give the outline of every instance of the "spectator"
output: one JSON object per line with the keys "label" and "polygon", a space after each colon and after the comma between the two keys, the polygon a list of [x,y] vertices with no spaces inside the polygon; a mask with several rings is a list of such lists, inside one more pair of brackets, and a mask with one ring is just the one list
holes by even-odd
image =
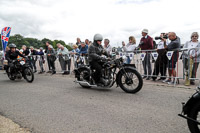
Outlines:
{"label": "spectator", "polygon": [[34,70],[33,72],[37,72],[36,64],[37,58],[37,54],[38,54],[36,50],[35,50],[33,46],[30,47],[30,53],[31,51],[30,55],[31,59],[31,63],[32,67]]}
{"label": "spectator", "polygon": [[127,59],[126,63],[129,64],[131,63],[131,59],[128,53],[133,52],[135,50],[136,46],[136,41],[134,36],[130,36],[129,38],[129,42],[126,46],[124,42],[122,44],[123,47],[122,47],[124,51],[125,53],[126,51],[126,55]]}
{"label": "spectator", "polygon": [[29,56],[30,52],[28,48],[27,49],[26,45],[23,45],[22,48],[24,57],[25,56]]}
{"label": "spectator", "polygon": [[[72,47],[73,47],[73,50],[71,51],[71,54],[74,58],[76,55],[79,55],[80,50],[79,50],[78,46],[75,44]],[[78,67],[78,64],[77,63],[76,60],[74,61],[74,65],[76,69]],[[74,59],[75,59],[75,58]]]}
{"label": "spectator", "polygon": [[104,48],[109,55],[111,55],[112,51],[112,48],[110,44],[108,43],[110,43],[109,39],[104,39]]}
{"label": "spectator", "polygon": [[56,74],[55,67],[56,54],[55,50],[54,50],[52,45],[49,45],[48,47],[47,54],[47,58],[49,61],[50,68],[52,68],[52,74]]}
{"label": "spectator", "polygon": [[[141,38],[139,46],[141,49],[142,50],[152,50],[153,48],[153,39],[148,35],[148,31],[147,29],[143,29],[142,34],[143,37]],[[145,51],[146,55],[142,63],[143,63],[144,74],[143,78],[146,78],[146,80],[150,80],[152,71],[150,60],[151,58],[151,52],[146,52]],[[147,72],[148,69],[148,74]]]}
{"label": "spectator", "polygon": [[79,54],[80,51],[77,45],[75,44],[71,47],[73,47],[73,49],[71,53],[71,54],[75,55],[73,54]]}
{"label": "spectator", "polygon": [[23,52],[21,53],[25,56],[29,58],[28,59],[26,62],[30,65],[31,69],[33,69],[32,66],[31,59],[30,55],[31,53],[29,49],[29,48],[26,47],[26,45],[23,45],[22,48]]}
{"label": "spectator", "polygon": [[[88,64],[89,63],[88,60],[88,54],[87,56],[88,52],[88,45],[86,45],[83,41],[81,44],[80,51],[79,52],[80,56],[84,56],[85,60],[85,63]],[[81,61],[81,58],[80,59]],[[84,62],[83,61],[83,63],[84,63]]]}
{"label": "spectator", "polygon": [[[165,48],[169,51],[174,51],[172,56],[171,60],[168,61],[168,68],[169,78],[162,82],[167,82],[169,84],[174,84],[175,82],[176,72],[175,67],[176,69],[176,64],[178,60],[179,54],[177,49],[181,48],[180,47],[180,38],[176,36],[176,33],[175,32],[170,32],[168,35],[170,41],[171,39],[171,41],[167,46],[166,43],[166,39],[163,39],[164,41]],[[174,77],[173,80],[171,79],[172,75]]]}
{"label": "spectator", "polygon": [[85,44],[89,46],[90,44],[89,45],[89,40],[87,39],[85,39]]}
{"label": "spectator", "polygon": [[[47,56],[47,60],[49,71],[47,71],[47,73],[51,73],[51,68],[52,70],[49,59],[50,56]],[[45,50],[46,55],[47,54],[49,49],[50,44],[47,40]]]}
{"label": "spectator", "polygon": [[[189,80],[189,78],[196,78],[196,73],[199,65],[200,59],[200,42],[198,40],[199,36],[198,32],[193,32],[191,35],[191,40],[185,43],[184,47],[183,48],[194,49],[189,52],[189,49],[188,51],[184,51],[183,53],[184,65],[184,69],[185,67],[186,71],[188,71],[188,67],[190,63],[190,68],[189,73],[190,71],[189,75],[187,74],[185,75],[187,75],[185,83],[185,85],[195,85],[195,81],[193,80]],[[190,62],[187,61],[189,61],[188,59],[190,58]],[[193,48],[198,48],[196,49]]]}
{"label": "spectator", "polygon": [[77,38],[77,40],[76,44],[79,48],[80,50],[81,44],[81,39],[79,38]]}
{"label": "spectator", "polygon": [[[58,52],[59,58],[59,59],[63,73],[63,75],[69,74],[70,73],[71,61],[70,57],[69,56],[69,52],[67,48],[62,45],[60,45],[60,48]],[[68,64],[68,71],[66,71],[66,64]]]}
{"label": "spectator", "polygon": [[82,41],[80,49],[79,54],[84,56],[85,55],[87,54],[88,50],[88,46],[83,42]]}
{"label": "spectator", "polygon": [[[153,74],[152,79],[155,81],[157,77],[157,76],[160,72],[161,76],[158,80],[165,80],[166,78],[167,65],[168,59],[166,55],[167,52],[164,46],[164,41],[165,40],[161,39],[157,46],[157,50],[158,56],[157,60],[156,60]],[[160,37],[163,38],[164,35],[165,37],[165,33],[161,33]],[[168,45],[168,42],[166,42],[166,45]]]}
{"label": "spectator", "polygon": [[38,52],[39,58],[39,64],[41,69],[39,73],[38,74],[44,73],[45,72],[44,69],[43,65],[45,62],[44,54],[43,49],[44,48],[40,47],[40,51]]}

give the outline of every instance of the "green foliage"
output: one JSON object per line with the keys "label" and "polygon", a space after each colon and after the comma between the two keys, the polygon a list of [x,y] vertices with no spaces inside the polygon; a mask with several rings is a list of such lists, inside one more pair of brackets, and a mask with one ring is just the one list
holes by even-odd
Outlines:
{"label": "green foliage", "polygon": [[[12,43],[16,44],[18,49],[21,49],[22,47],[22,45],[26,45],[28,47],[33,46],[34,48],[38,48],[43,47],[44,49],[47,41],[56,49],[57,49],[57,48],[56,44],[59,43],[66,47],[67,49],[71,51],[72,50],[71,46],[67,45],[66,44],[63,40],[53,40],[53,41],[49,39],[45,38],[41,40],[39,40],[35,38],[26,38],[19,34],[14,34],[16,35],[10,36],[8,44]],[[2,50],[2,45],[0,41],[0,50]],[[1,38],[1,34],[0,36]]]}

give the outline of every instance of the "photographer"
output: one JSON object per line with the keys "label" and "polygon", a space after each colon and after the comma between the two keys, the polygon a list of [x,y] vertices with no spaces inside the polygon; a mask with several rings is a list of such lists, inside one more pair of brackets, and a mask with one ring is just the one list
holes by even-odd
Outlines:
{"label": "photographer", "polygon": [[[155,76],[152,76],[152,79],[155,81],[157,77],[157,76],[160,72],[161,76],[158,80],[164,80],[166,79],[166,75],[167,65],[166,65],[168,61],[168,59],[166,55],[167,51],[165,48],[164,43],[164,39],[167,39],[168,37],[169,36],[165,33],[161,33],[160,36],[161,37],[155,37],[155,40],[160,40],[158,44],[157,45],[157,49],[158,57],[155,63],[155,65],[153,75]],[[166,40],[166,45],[168,45],[168,43]]]}
{"label": "photographer", "polygon": [[[148,31],[147,29],[143,29],[142,34],[143,37],[141,38],[139,46],[141,49],[142,50],[149,50],[153,49],[153,39],[148,35]],[[144,76],[143,79],[146,78],[146,80],[150,80],[152,72],[151,64],[150,62],[151,56],[151,52],[146,52],[146,55],[142,63],[143,63],[144,72]],[[148,69],[148,73],[147,75],[147,71]]]}
{"label": "photographer", "polygon": [[[176,72],[175,67],[176,69],[176,64],[178,60],[179,54],[178,50],[175,50],[180,48],[180,38],[176,36],[176,33],[175,32],[171,32],[168,35],[170,41],[171,39],[171,42],[167,45],[166,46],[167,41],[166,39],[162,39],[164,40],[164,44],[167,51],[174,51],[172,56],[171,60],[168,61],[168,67],[169,79],[168,79],[162,82],[165,82],[169,84],[174,84],[175,82]],[[171,76],[175,77],[173,79],[173,80],[172,82]]]}

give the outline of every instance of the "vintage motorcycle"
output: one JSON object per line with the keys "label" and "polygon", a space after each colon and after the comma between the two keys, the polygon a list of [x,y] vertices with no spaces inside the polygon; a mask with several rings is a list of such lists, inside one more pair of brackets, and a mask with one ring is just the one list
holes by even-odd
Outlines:
{"label": "vintage motorcycle", "polygon": [[76,78],[75,82],[80,84],[83,88],[98,87],[109,88],[113,86],[116,81],[117,87],[120,86],[120,88],[124,91],[128,93],[136,93],[141,90],[141,89],[143,85],[143,80],[139,72],[136,70],[134,65],[132,64],[124,64],[123,62],[123,58],[118,58],[120,59],[111,59],[113,60],[103,62],[102,68],[102,77],[108,82],[105,84],[99,85],[95,83],[93,74],[95,71],[91,66],[87,65],[83,65],[78,68],[74,70],[75,74],[75,78]]}
{"label": "vintage motorcycle", "polygon": [[6,67],[6,71],[7,75],[10,80],[21,79],[22,79],[22,77],[28,82],[30,83],[33,82],[34,78],[34,75],[32,70],[29,65],[26,61],[21,59],[22,60],[17,59],[16,60],[12,60],[14,61],[10,64],[12,67],[8,66],[8,61],[6,60],[4,60],[4,64]]}
{"label": "vintage motorcycle", "polygon": [[186,103],[182,103],[183,105],[182,113],[177,115],[179,115],[179,116],[184,118],[187,119],[187,123],[190,131],[192,132],[190,133],[200,133],[200,83],[199,86],[198,85],[197,90],[192,96]]}

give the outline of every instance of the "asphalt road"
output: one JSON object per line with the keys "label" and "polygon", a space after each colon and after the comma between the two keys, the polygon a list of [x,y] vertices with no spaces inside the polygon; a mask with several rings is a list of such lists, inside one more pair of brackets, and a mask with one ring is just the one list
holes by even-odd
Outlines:
{"label": "asphalt road", "polygon": [[83,133],[95,132],[134,133],[188,133],[189,131],[185,120],[176,115],[181,112],[181,102],[186,101],[188,98],[195,90],[162,86],[145,84],[141,91],[136,94],[128,94],[124,92],[119,88],[114,87],[109,89],[100,89],[96,88],[90,89],[85,89],[74,83],[72,77],[64,77],[60,75],[56,75],[52,76],[48,75],[35,75],[35,80],[32,84],[28,83],[24,80],[12,81],[8,80],[7,76],[0,70],[0,113],[11,119],[19,124],[23,127],[29,128],[32,132],[41,133],[72,133],[85,132]]}

